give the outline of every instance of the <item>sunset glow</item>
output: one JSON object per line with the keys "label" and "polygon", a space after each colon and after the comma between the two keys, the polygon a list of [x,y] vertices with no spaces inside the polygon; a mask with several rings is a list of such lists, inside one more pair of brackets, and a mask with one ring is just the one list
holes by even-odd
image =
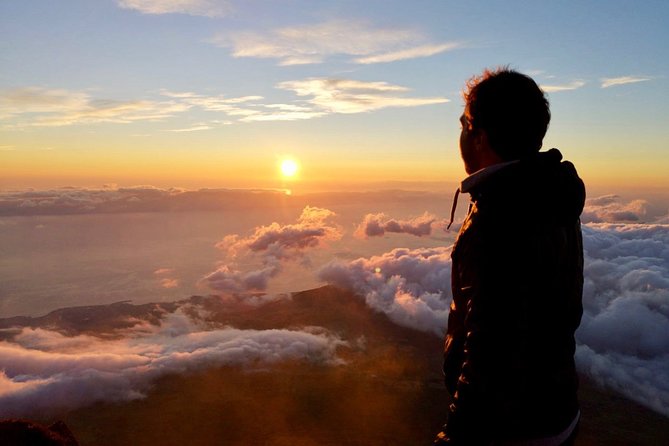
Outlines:
{"label": "sunset glow", "polygon": [[[487,67],[507,64],[534,77],[549,96],[554,115],[543,147],[557,147],[576,165],[586,184],[614,188],[618,194],[630,187],[669,187],[669,153],[665,124],[669,119],[669,88],[666,19],[668,6],[657,2],[636,6],[633,14],[625,14],[626,6],[603,8],[577,3],[585,22],[574,28],[572,9],[562,4],[519,7],[523,14],[511,14],[513,7],[484,3],[473,9],[467,5],[436,1],[417,9],[410,1],[361,9],[345,3],[333,8],[329,2],[298,2],[282,9],[270,1],[261,14],[247,2],[115,0],[98,5],[4,2],[0,6],[3,70],[0,80],[0,189],[149,184],[167,187],[275,187],[275,164],[261,161],[280,158],[286,149],[310,171],[298,172],[300,166],[280,168],[279,176],[286,180],[299,174],[302,190],[392,187],[393,181],[412,182],[424,189],[451,189],[464,175],[458,152],[458,118],[462,111],[461,90],[467,78]],[[535,29],[545,23],[574,37],[564,40]]]}

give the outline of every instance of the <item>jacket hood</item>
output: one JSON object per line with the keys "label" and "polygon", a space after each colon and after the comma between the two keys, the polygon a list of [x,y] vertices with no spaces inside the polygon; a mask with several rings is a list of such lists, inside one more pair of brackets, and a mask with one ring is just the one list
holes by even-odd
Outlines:
{"label": "jacket hood", "polygon": [[518,211],[529,212],[536,216],[564,223],[578,219],[583,209],[585,201],[585,187],[572,162],[562,160],[562,155],[558,149],[551,149],[545,152],[539,152],[532,156],[501,165],[469,186],[468,191],[479,208],[503,207],[502,211],[514,212]]}

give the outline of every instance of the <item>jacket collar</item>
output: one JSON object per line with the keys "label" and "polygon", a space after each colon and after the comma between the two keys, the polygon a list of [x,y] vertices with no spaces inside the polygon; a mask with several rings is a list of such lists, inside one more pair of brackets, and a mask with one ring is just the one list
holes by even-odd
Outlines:
{"label": "jacket collar", "polygon": [[459,190],[464,193],[470,193],[474,189],[483,183],[489,178],[499,171],[519,162],[519,159],[506,162],[498,163],[481,169],[470,175],[462,181]]}
{"label": "jacket collar", "polygon": [[497,172],[511,165],[518,163],[520,160],[513,160],[511,161],[495,164],[479,170],[466,178],[462,181],[460,187],[456,189],[450,214],[450,220],[446,228],[448,230],[451,226],[454,220],[455,213],[457,206],[459,194],[462,192],[467,193],[471,193],[472,190],[481,184],[487,179]]}

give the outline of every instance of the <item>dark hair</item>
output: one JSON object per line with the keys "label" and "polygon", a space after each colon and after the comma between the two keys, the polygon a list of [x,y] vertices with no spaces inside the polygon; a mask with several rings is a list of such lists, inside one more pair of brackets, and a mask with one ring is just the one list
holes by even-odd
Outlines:
{"label": "dark hair", "polygon": [[492,70],[485,70],[482,75],[473,77],[468,81],[463,95],[465,102],[465,116],[471,128],[485,130],[491,147],[503,160],[519,159],[535,153],[540,150],[550,119],[549,103],[542,90],[530,77],[505,67]]}

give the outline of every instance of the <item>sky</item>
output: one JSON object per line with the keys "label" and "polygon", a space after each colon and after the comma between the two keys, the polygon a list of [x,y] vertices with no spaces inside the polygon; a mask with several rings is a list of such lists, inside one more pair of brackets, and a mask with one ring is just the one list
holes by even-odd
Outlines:
{"label": "sky", "polygon": [[[535,78],[550,97],[553,119],[543,147],[557,147],[575,164],[588,185],[614,194],[637,188],[669,188],[668,130],[669,4],[663,1],[492,1],[470,2],[438,1],[162,0],[28,1],[0,3],[0,189],[153,185],[158,187],[211,188],[289,188],[299,191],[365,188],[395,184],[423,184],[432,187],[460,181],[464,175],[457,147],[462,102],[460,92],[466,80],[487,67],[508,65]],[[300,166],[293,177],[282,176],[279,166],[287,158]]]}

